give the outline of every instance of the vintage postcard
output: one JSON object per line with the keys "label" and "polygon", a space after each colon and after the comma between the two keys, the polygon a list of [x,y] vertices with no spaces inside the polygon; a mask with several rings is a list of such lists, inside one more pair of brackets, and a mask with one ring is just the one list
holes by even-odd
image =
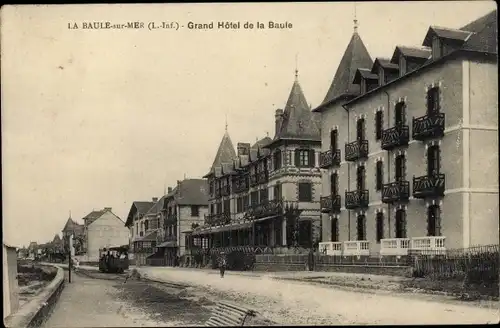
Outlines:
{"label": "vintage postcard", "polygon": [[499,322],[498,65],[497,9],[494,1],[451,1],[399,2],[382,2],[5,5],[1,9],[1,95],[4,324],[9,327],[100,327],[469,324]]}

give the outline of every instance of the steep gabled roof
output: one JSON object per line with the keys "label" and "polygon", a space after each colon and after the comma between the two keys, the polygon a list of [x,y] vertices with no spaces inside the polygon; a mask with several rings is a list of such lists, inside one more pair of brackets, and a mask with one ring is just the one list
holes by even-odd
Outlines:
{"label": "steep gabled roof", "polygon": [[80,232],[83,231],[83,225],[81,225],[76,222],[70,217],[67,221],[62,231],[65,232],[72,231],[76,232]]}
{"label": "steep gabled roof", "polygon": [[434,26],[430,26],[422,44],[423,46],[432,47],[433,36],[436,36],[440,38],[453,40],[460,41],[464,41],[468,38],[471,33],[467,31],[456,29],[447,28]]}
{"label": "steep gabled roof", "polygon": [[359,95],[360,91],[359,85],[352,84],[357,68],[363,68],[372,67],[373,62],[359,34],[355,31],[352,36],[339,64],[329,89],[321,105],[317,107],[314,111],[321,111],[321,108],[338,98],[344,96],[355,96]]}
{"label": "steep gabled roof", "polygon": [[133,215],[136,213],[146,214],[151,207],[155,205],[155,203],[154,202],[146,201],[134,201],[132,204],[128,214],[127,217],[125,224],[127,227],[131,224],[132,224]]}
{"label": "steep gabled roof", "polygon": [[59,235],[57,234],[56,234],[53,239],[52,243],[58,243],[62,242],[62,241]]}
{"label": "steep gabled roof", "polygon": [[186,179],[181,181],[176,189],[176,194],[175,198],[178,205],[208,205],[208,187],[207,180],[203,179]]}
{"label": "steep gabled roof", "polygon": [[[294,140],[320,140],[320,134],[319,127],[316,116],[312,113],[296,76],[295,80],[293,84],[284,110],[282,121],[279,132],[275,136],[273,141],[293,139]],[[260,141],[264,144],[260,147],[266,147],[271,143],[265,138]],[[253,160],[251,153],[250,159]]]}
{"label": "steep gabled roof", "polygon": [[497,11],[495,10],[488,14],[468,24],[460,29],[463,30],[473,32],[473,34],[467,39],[462,47],[465,50],[474,51],[497,54],[498,50]]}
{"label": "steep gabled roof", "polygon": [[157,202],[153,203],[154,205],[150,207],[150,209],[144,214],[147,215],[154,215],[158,214],[161,210],[163,205],[163,201],[166,197],[168,195],[165,195],[161,197]]}
{"label": "steep gabled roof", "polygon": [[235,148],[227,131],[226,130],[220,143],[217,152],[210,170],[209,174],[214,172],[215,168],[221,166],[222,163],[232,163],[233,159],[237,159]]}

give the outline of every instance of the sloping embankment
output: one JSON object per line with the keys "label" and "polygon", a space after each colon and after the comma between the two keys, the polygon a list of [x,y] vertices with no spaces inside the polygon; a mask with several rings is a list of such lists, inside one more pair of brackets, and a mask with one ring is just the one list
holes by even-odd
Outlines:
{"label": "sloping embankment", "polygon": [[4,323],[6,327],[39,327],[48,316],[56,303],[64,286],[64,272],[62,268],[57,267],[57,272],[53,280],[41,291],[20,307],[18,311],[5,318]]}

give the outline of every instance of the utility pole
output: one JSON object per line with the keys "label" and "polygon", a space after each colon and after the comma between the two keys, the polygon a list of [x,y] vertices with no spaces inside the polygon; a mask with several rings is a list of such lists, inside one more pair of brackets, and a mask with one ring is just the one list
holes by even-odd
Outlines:
{"label": "utility pole", "polygon": [[71,279],[72,263],[72,259],[73,241],[73,235],[72,233],[69,237],[69,259],[68,268],[69,274],[68,279],[69,283],[71,283]]}

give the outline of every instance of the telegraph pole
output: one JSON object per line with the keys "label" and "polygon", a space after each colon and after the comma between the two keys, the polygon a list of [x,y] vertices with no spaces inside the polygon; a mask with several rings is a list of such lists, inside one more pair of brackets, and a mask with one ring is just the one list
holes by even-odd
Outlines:
{"label": "telegraph pole", "polygon": [[72,233],[69,237],[69,261],[68,268],[69,274],[68,279],[70,284],[71,283],[71,279],[72,263],[72,258],[73,240],[73,235]]}

